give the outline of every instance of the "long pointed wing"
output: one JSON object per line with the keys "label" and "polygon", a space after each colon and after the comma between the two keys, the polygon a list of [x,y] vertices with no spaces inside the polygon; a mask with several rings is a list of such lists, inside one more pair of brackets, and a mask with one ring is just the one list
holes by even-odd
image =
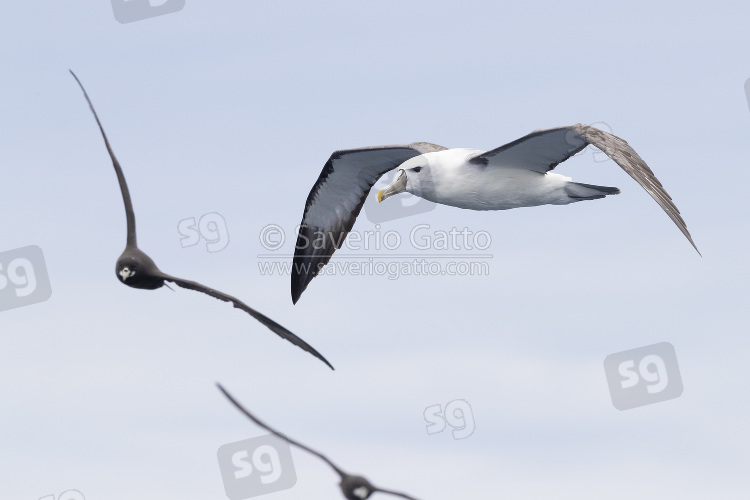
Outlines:
{"label": "long pointed wing", "polygon": [[403,493],[390,490],[388,490],[376,487],[374,491],[384,493],[391,495],[403,498],[409,500],[417,500],[417,499],[413,497]]}
{"label": "long pointed wing", "polygon": [[293,304],[297,301],[310,282],[340,246],[353,226],[371,188],[382,175],[409,159],[424,153],[444,150],[444,147],[428,143],[419,142],[410,144],[379,146],[335,151],[329,158],[307,199],[297,239],[291,278],[291,289]]}
{"label": "long pointed wing", "polygon": [[243,310],[282,338],[301,348],[321,360],[333,370],[333,366],[315,349],[296,335],[282,326],[261,313],[253,309],[235,297],[223,293],[193,281],[185,280],[162,273],[160,275],[164,280],[172,282],[178,286],[203,293],[223,301],[232,303],[234,307]]}
{"label": "long pointed wing", "polygon": [[645,162],[631,147],[626,141],[614,135],[596,128],[580,124],[575,125],[535,131],[517,140],[495,149],[476,156],[470,160],[471,163],[508,168],[520,168],[545,173],[591,144],[605,153],[647,191],[673,221],[696,250],[700,254],[675,204],[660,182]]}
{"label": "long pointed wing", "polygon": [[80,81],[73,71],[69,70],[79,85],[85,97],[94,116],[102,135],[108,152],[111,158],[119,183],[125,207],[127,223],[127,246],[137,246],[136,238],[135,219],[130,195],[122,169],[113,151],[92,103],[85,89]]}
{"label": "long pointed wing", "polygon": [[226,391],[221,384],[217,384],[218,387],[223,394],[243,413],[255,423],[269,432],[286,441],[320,458],[328,464],[342,477],[346,474],[340,469],[324,455],[290,438],[269,426],[261,421],[247,410]]}

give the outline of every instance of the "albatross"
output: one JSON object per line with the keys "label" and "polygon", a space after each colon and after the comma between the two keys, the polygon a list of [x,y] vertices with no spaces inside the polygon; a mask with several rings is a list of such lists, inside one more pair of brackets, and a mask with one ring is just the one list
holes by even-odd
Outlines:
{"label": "albatross", "polygon": [[341,245],[352,227],[372,186],[387,172],[398,169],[393,183],[377,193],[378,203],[403,191],[436,203],[471,210],[502,210],[543,205],[563,205],[602,198],[621,193],[618,188],[573,182],[571,178],[552,172],[556,166],[591,145],[601,150],[644,188],[674,222],[695,249],[700,254],[675,204],[651,169],[626,141],[610,133],[591,126],[577,124],[569,126],[538,130],[493,150],[485,151],[468,148],[449,148],[426,142],[368,147],[335,151],[328,160],[307,199],[298,233],[291,278],[292,302],[296,303],[309,284]]}
{"label": "albatross", "polygon": [[81,89],[98,126],[115,171],[119,184],[125,208],[127,229],[126,246],[116,263],[115,269],[118,280],[131,288],[153,290],[158,289],[170,282],[182,288],[200,292],[225,302],[230,302],[235,307],[247,313],[280,337],[286,340],[319,359],[333,370],[333,366],[314,348],[302,339],[278,323],[234,297],[196,282],[172,276],[162,272],[151,258],[138,247],[134,213],[129,190],[121,167],[112,149],[106,134],[92,103],[84,87],[73,71],[69,71]]}

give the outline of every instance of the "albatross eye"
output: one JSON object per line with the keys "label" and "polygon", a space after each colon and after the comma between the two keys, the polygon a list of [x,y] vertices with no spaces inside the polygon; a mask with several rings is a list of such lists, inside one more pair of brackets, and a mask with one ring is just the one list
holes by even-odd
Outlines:
{"label": "albatross eye", "polygon": [[415,173],[419,173],[421,171],[422,167],[420,166],[418,167],[416,167],[411,170],[415,172]]}

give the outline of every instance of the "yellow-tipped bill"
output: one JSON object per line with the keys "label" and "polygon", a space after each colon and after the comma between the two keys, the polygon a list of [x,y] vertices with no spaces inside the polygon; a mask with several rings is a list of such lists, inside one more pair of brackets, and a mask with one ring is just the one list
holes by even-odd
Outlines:
{"label": "yellow-tipped bill", "polygon": [[379,203],[385,199],[393,195],[406,191],[407,181],[407,176],[404,170],[399,170],[399,171],[394,181],[386,188],[382,189],[378,192],[377,197]]}

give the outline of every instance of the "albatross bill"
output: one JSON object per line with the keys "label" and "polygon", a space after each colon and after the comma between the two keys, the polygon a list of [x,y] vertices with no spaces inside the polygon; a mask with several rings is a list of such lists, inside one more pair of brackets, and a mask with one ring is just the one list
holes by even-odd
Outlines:
{"label": "albatross bill", "polygon": [[392,183],[392,184],[385,188],[380,190],[377,194],[377,199],[379,203],[389,197],[402,192],[406,191],[407,185],[407,177],[404,171],[402,169],[397,176]]}

